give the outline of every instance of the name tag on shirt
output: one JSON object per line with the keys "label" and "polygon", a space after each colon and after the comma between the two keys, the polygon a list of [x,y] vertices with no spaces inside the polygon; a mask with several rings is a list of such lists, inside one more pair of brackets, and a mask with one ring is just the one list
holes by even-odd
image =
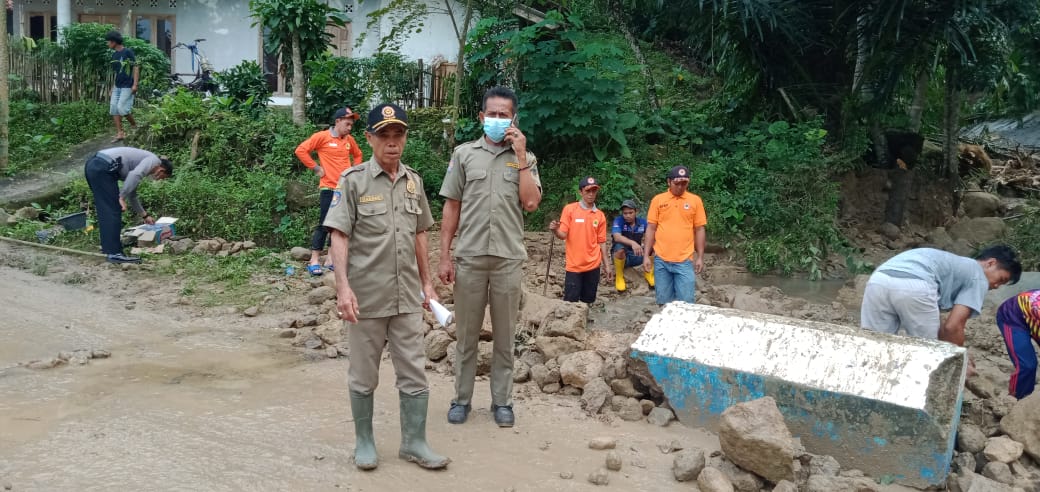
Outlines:
{"label": "name tag on shirt", "polygon": [[576,218],[575,221],[575,223],[584,223],[585,221],[585,219],[583,218]]}
{"label": "name tag on shirt", "polygon": [[365,195],[360,197],[359,200],[360,203],[364,203],[379,202],[384,200],[384,198],[381,194],[379,195]]}
{"label": "name tag on shirt", "polygon": [[332,147],[336,147],[338,146],[335,142],[331,142],[327,144],[329,145],[327,146]]}

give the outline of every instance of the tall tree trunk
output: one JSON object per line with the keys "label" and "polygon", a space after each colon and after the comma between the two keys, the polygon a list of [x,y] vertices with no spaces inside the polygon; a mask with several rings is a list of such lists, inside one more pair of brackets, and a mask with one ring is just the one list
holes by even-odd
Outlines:
{"label": "tall tree trunk", "polygon": [[908,115],[909,117],[909,131],[920,133],[924,108],[927,98],[928,87],[931,73],[929,67],[925,66],[919,71],[916,83],[914,95]]}
{"label": "tall tree trunk", "polygon": [[[460,108],[461,88],[465,72],[464,67],[464,53],[467,36],[473,13],[472,0],[467,0],[466,9],[462,30],[457,32],[458,40],[458,48],[455,75],[455,82],[453,87],[451,128],[448,135],[449,148],[454,149],[455,145],[455,130],[460,113]],[[446,0],[447,5],[452,0]],[[452,15],[449,6],[449,15]]]}
{"label": "tall tree trunk", "polygon": [[293,122],[297,125],[303,125],[306,121],[306,88],[304,78],[304,64],[303,60],[299,34],[294,32],[292,36],[292,41],[291,52],[293,72],[292,95],[292,116]]}
{"label": "tall tree trunk", "polygon": [[951,186],[953,190],[952,213],[956,215],[963,192],[961,185],[959,166],[958,132],[959,128],[960,91],[957,86],[959,66],[955,55],[949,54],[947,58],[944,119],[944,133],[943,148],[945,165],[944,170],[944,175],[951,180]]}
{"label": "tall tree trunk", "polygon": [[[885,214],[885,222],[900,226],[904,220],[906,205],[912,190],[914,171],[909,166],[916,162],[904,162],[908,165],[906,169],[897,166],[890,171],[889,176],[891,187],[886,201]],[[913,100],[908,113],[909,121],[909,132],[920,133],[923,112],[927,96],[927,88],[930,81],[930,72],[927,67],[923,67],[918,74]],[[893,155],[892,160],[896,159]]]}
{"label": "tall tree trunk", "polygon": [[0,10],[0,46],[0,172],[9,166],[9,104],[10,100],[8,74],[9,72],[9,59],[8,42],[9,38],[6,30],[7,16],[6,4]]}

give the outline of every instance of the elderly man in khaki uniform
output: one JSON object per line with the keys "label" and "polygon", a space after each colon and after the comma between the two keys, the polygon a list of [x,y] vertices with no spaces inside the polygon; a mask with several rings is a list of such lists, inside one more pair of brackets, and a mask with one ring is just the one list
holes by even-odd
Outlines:
{"label": "elderly man in khaki uniform", "polygon": [[380,358],[388,342],[396,374],[400,400],[401,445],[398,457],[430,469],[442,469],[451,461],[429,449],[425,436],[429,390],[424,370],[423,309],[436,297],[429,268],[427,231],[434,223],[420,177],[415,170],[400,162],[407,138],[407,116],[404,110],[392,104],[376,106],[369,114],[366,138],[372,147],[373,159],[343,172],[324,224],[332,233],[331,255],[334,261],[339,316],[348,322],[348,338],[351,351],[348,381],[355,432],[355,465],[362,470],[375,469],[378,462],[372,427],[374,392],[378,384]]}
{"label": "elderly man in khaki uniform", "polygon": [[[522,264],[527,257],[523,237],[523,211],[536,211],[541,199],[541,188],[535,156],[526,150],[526,138],[516,125],[517,98],[511,89],[496,86],[485,93],[480,117],[484,130],[484,137],[461,145],[455,149],[447,170],[440,193],[444,198],[439,277],[446,284],[455,283],[454,292],[457,340],[455,374],[455,396],[448,413],[448,422],[455,424],[465,423],[470,411],[477,363],[477,346],[486,306],[490,305],[493,334],[493,353],[491,374],[492,412],[499,427],[512,427],[515,420],[512,405],[513,341],[521,297]],[[457,231],[459,236],[452,263],[451,249]]]}

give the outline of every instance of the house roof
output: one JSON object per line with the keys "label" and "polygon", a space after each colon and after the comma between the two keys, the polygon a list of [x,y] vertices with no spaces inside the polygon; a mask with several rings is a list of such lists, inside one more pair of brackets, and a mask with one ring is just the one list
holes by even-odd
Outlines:
{"label": "house roof", "polygon": [[966,128],[961,131],[961,137],[970,140],[987,140],[986,144],[1011,149],[1022,147],[1040,151],[1040,110],[1020,118],[1007,118],[984,122]]}

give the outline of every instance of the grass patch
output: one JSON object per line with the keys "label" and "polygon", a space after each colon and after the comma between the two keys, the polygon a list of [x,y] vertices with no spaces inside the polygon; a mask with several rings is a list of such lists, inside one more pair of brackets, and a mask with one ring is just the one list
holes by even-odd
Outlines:
{"label": "grass patch", "polygon": [[155,273],[184,281],[179,295],[195,299],[203,306],[231,305],[246,306],[255,304],[270,292],[265,286],[271,278],[281,274],[285,260],[268,250],[258,249],[232,256],[223,257],[191,254],[169,257],[158,263]]}

